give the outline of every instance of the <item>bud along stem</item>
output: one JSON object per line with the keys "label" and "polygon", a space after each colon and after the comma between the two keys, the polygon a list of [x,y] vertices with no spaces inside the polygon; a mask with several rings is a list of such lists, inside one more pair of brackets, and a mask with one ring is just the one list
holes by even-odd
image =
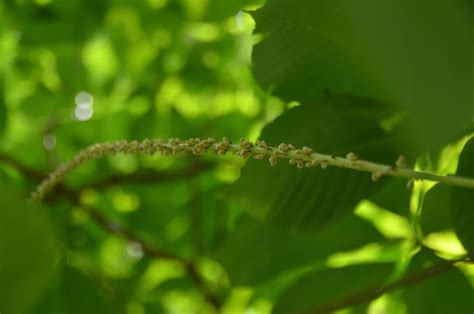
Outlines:
{"label": "bud along stem", "polygon": [[372,180],[377,181],[383,176],[395,176],[409,179],[408,188],[413,187],[414,180],[425,180],[434,181],[453,186],[474,189],[474,178],[455,176],[442,176],[436,174],[416,171],[406,166],[406,159],[402,156],[392,165],[386,165],[358,159],[357,155],[353,152],[348,152],[345,158],[316,152],[310,147],[305,147],[298,149],[292,145],[283,143],[274,148],[263,141],[258,141],[254,144],[245,139],[241,139],[239,143],[234,144],[227,137],[219,141],[212,138],[205,139],[193,138],[186,140],[174,138],[167,140],[157,139],[153,140],[147,139],[140,141],[118,141],[95,144],[81,151],[70,161],[59,166],[42,182],[30,196],[30,202],[39,202],[58,184],[62,181],[64,177],[86,162],[122,153],[136,155],[153,155],[157,153],[164,155],[178,155],[187,154],[202,155],[207,154],[222,155],[229,152],[245,159],[252,157],[257,160],[268,159],[271,166],[276,166],[279,159],[288,159],[290,163],[300,169],[313,167],[318,165],[323,169],[333,166],[368,172],[372,173]]}

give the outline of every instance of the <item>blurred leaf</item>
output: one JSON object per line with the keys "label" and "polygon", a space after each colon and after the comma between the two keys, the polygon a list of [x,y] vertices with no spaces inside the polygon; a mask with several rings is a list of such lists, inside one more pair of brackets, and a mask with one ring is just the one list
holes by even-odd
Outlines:
{"label": "blurred leaf", "polygon": [[209,4],[209,9],[206,15],[209,19],[213,20],[217,20],[229,17],[230,16],[235,15],[241,10],[247,6],[251,5],[254,6],[258,5],[261,6],[266,0],[228,0],[224,1],[218,0],[211,0]]}
{"label": "blurred leaf", "polygon": [[168,291],[179,290],[183,291],[194,290],[196,289],[196,286],[194,282],[188,277],[180,277],[178,278],[173,278],[166,281],[154,289],[154,292],[160,295],[164,294]]}
{"label": "blurred leaf", "polygon": [[[104,294],[104,289],[101,289],[99,277],[94,280],[83,274],[78,270],[70,266],[65,266],[62,275],[54,288],[49,290],[48,294],[41,304],[35,309],[34,313],[59,313],[78,314],[125,313],[117,307],[118,302],[113,305],[109,297]],[[120,300],[121,303],[127,300]]]}
{"label": "blurred leaf", "polygon": [[65,43],[80,42],[89,36],[98,25],[100,19],[104,13],[105,6],[102,2],[92,1],[68,1],[67,3],[59,1],[52,1],[47,5],[41,5],[31,2],[21,2],[15,1],[10,8],[14,23],[14,27],[22,31],[22,44],[28,47],[46,45],[51,46],[55,45],[60,46]]}
{"label": "blurred leaf", "polygon": [[[461,242],[467,251],[474,254],[474,212],[473,208],[474,200],[474,191],[471,189],[453,188],[452,201],[452,215],[456,232]],[[465,145],[459,159],[459,163],[456,175],[474,178],[474,138],[471,138]]]}
{"label": "blurred leaf", "polygon": [[46,116],[51,116],[55,114],[55,110],[61,109],[60,105],[61,103],[53,93],[49,91],[44,87],[40,86],[35,92],[25,99],[23,101],[21,105],[22,112],[32,117],[37,118],[43,118]]}
{"label": "blurred leaf", "polygon": [[[471,313],[474,308],[474,294],[470,283],[461,271],[456,268],[447,272],[411,286],[405,289],[405,297],[407,309],[407,314],[435,314],[458,313]],[[444,261],[426,250],[424,250],[415,256],[407,273],[415,273],[425,268]]]}
{"label": "blurred leaf", "polygon": [[299,313],[312,312],[311,309],[361,291],[383,285],[393,269],[393,264],[369,264],[367,265],[353,265],[342,268],[332,269],[325,269],[308,274],[299,280],[283,293],[275,305],[274,313],[290,313],[297,312]]}
{"label": "blurred leaf", "polygon": [[0,215],[0,311],[7,314],[12,313],[24,313],[30,310],[40,299],[49,285],[57,269],[59,254],[57,247],[57,242],[48,217],[42,208],[30,205],[19,199],[14,191],[0,182],[0,198],[1,202]]}
{"label": "blurred leaf", "polygon": [[120,313],[114,307],[110,301],[104,296],[104,292],[99,289],[98,281],[93,281],[73,268],[67,267],[63,275],[62,290],[64,294],[64,298],[66,305],[66,312],[73,314],[82,314],[86,313],[91,314],[98,313],[96,314],[105,313]]}
{"label": "blurred leaf", "polygon": [[[323,170],[318,167],[300,171],[283,160],[274,169],[265,162],[252,160],[247,162],[240,178],[231,188],[231,196],[239,200],[252,215],[292,229],[307,228],[316,228],[331,220],[348,213],[363,199],[381,187],[383,183],[374,183],[369,179],[371,174],[333,167]],[[352,151],[359,155],[362,159],[390,163],[397,157],[392,151],[390,139],[374,120],[365,116],[365,109],[369,103],[375,110],[383,105],[361,99],[346,97],[332,97],[320,101],[311,106],[305,105],[291,109],[263,129],[261,138],[270,144],[277,145],[282,142],[290,143],[296,146],[309,146],[323,153],[343,156]],[[359,106],[362,112],[356,111]]]}
{"label": "blurred leaf", "polygon": [[0,137],[4,132],[6,128],[7,116],[7,111],[5,95],[5,86],[4,82],[1,78],[0,81]]}
{"label": "blurred leaf", "polygon": [[330,255],[337,252],[350,250],[358,248],[366,244],[379,241],[383,238],[370,224],[351,213],[336,224],[331,224],[316,232],[289,232],[271,224],[263,224],[247,216],[243,217],[225,244],[216,254],[216,258],[224,267],[234,285],[247,285],[260,283],[286,271],[293,270],[315,264],[322,263]]}
{"label": "blurred leaf", "polygon": [[453,228],[451,204],[451,187],[447,186],[448,185],[437,184],[427,192],[424,198],[422,210],[420,219],[420,223],[422,230],[425,235],[431,233]]}
{"label": "blurred leaf", "polygon": [[469,0],[426,0],[422,1],[400,0],[381,1],[321,0],[269,0],[263,8],[253,13],[257,25],[256,32],[268,36],[254,48],[253,56],[255,76],[262,87],[285,99],[307,102],[322,96],[326,90],[334,94],[343,93],[388,101],[406,109],[411,131],[405,140],[412,141],[425,148],[432,148],[450,140],[462,130],[474,115],[474,99],[471,94],[474,83],[474,72],[471,67],[474,44],[472,31],[474,27],[472,16],[474,9]]}

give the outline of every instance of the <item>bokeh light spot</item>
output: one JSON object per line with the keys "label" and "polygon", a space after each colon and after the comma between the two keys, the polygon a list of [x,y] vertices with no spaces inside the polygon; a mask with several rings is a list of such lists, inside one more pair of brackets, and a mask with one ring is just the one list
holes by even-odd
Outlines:
{"label": "bokeh light spot", "polygon": [[55,134],[51,133],[45,133],[43,136],[43,147],[48,151],[52,151],[56,148],[57,142],[57,140]]}
{"label": "bokeh light spot", "polygon": [[140,243],[134,242],[130,244],[129,244],[127,248],[127,253],[131,258],[139,260],[139,259],[143,258],[144,254],[143,249]]}
{"label": "bokeh light spot", "polygon": [[92,116],[94,111],[92,106],[83,105],[79,105],[77,106],[76,107],[74,113],[75,118],[80,121],[85,121],[89,120]]}
{"label": "bokeh light spot", "polygon": [[75,97],[75,102],[77,106],[83,105],[92,106],[94,101],[93,97],[90,93],[85,91],[80,91]]}

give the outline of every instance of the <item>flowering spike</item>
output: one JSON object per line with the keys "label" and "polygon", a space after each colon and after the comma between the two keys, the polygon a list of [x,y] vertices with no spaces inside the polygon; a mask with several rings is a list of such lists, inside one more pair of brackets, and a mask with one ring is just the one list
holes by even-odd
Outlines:
{"label": "flowering spike", "polygon": [[[191,153],[197,155],[202,155],[206,153],[221,155],[230,152],[243,158],[253,157],[258,160],[265,159],[268,155],[270,165],[275,166],[280,158],[288,158],[291,165],[296,165],[299,169],[320,165],[322,169],[326,169],[328,165],[370,172],[372,173],[372,180],[377,181],[384,175],[389,175],[410,178],[407,184],[407,188],[412,188],[416,178],[436,181],[455,186],[474,189],[474,179],[454,176],[444,176],[416,171],[407,167],[405,157],[400,156],[393,166],[389,166],[357,159],[357,155],[351,152],[346,155],[346,160],[332,155],[316,154],[310,147],[306,146],[298,150],[291,144],[281,143],[276,147],[268,146],[266,142],[259,140],[255,146],[249,141],[242,138],[238,144],[234,144],[225,136],[220,142],[212,138],[205,139],[193,138],[182,140],[178,138],[172,138],[168,140],[158,139],[138,141],[118,141],[95,144],[81,151],[70,161],[56,168],[36,189],[31,195],[30,200],[34,202],[39,202],[68,174],[86,162],[108,156],[115,155],[119,153],[130,154],[153,155],[158,152],[164,156],[172,154],[177,155],[185,153]],[[358,163],[347,162],[358,160]]]}
{"label": "flowering spike", "polygon": [[358,159],[357,155],[353,152],[349,152],[346,156],[346,158],[350,161],[357,161]]}
{"label": "flowering spike", "polygon": [[309,156],[310,155],[314,152],[312,148],[305,146],[302,149],[302,151],[304,154]]}
{"label": "flowering spike", "polygon": [[398,168],[406,168],[407,166],[406,159],[404,155],[400,155],[397,160],[395,164]]}
{"label": "flowering spike", "polygon": [[372,181],[376,182],[380,180],[380,178],[384,175],[380,172],[374,172],[371,177]]}
{"label": "flowering spike", "polygon": [[287,151],[288,153],[289,147],[286,143],[285,145],[285,143],[281,143],[278,147],[278,151],[279,150],[286,153]]}
{"label": "flowering spike", "polygon": [[269,158],[269,162],[272,167],[276,166],[278,162],[278,158],[274,155],[273,155]]}
{"label": "flowering spike", "polygon": [[256,142],[256,146],[263,149],[268,149],[268,146],[266,142],[261,140],[259,140]]}

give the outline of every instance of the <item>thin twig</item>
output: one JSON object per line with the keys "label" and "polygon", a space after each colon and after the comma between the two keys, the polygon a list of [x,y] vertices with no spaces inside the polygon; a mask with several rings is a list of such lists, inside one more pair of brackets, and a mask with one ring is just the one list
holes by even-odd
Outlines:
{"label": "thin twig", "polygon": [[455,269],[454,265],[460,262],[470,262],[470,256],[464,256],[453,260],[444,261],[424,269],[418,272],[406,275],[406,276],[396,281],[381,287],[374,287],[328,302],[300,312],[298,313],[310,313],[314,314],[327,313],[331,313],[335,311],[343,309],[362,303],[371,301],[390,291],[409,286],[422,282],[434,277]]}
{"label": "thin twig", "polygon": [[63,197],[70,198],[76,198],[82,190],[86,189],[102,190],[114,185],[119,185],[123,183],[150,184],[161,184],[186,179],[192,178],[212,168],[214,164],[210,162],[199,161],[193,163],[188,167],[171,171],[147,170],[142,170],[141,172],[123,175],[116,175],[104,178],[104,179],[83,184],[81,186],[70,188],[61,183],[57,187],[55,191],[46,198],[49,202]]}
{"label": "thin twig", "polygon": [[148,183],[160,184],[166,182],[170,182],[196,176],[212,168],[214,164],[210,162],[199,161],[191,163],[189,167],[172,171],[163,171],[146,169],[140,172],[122,175],[112,175],[102,180],[93,182],[89,184],[86,184],[82,187],[92,189],[103,189],[109,186],[125,183],[137,183],[141,184]]}
{"label": "thin twig", "polygon": [[135,234],[118,223],[111,220],[104,216],[96,210],[87,207],[81,206],[80,209],[87,213],[90,218],[100,227],[107,231],[132,243],[138,244],[146,256],[153,258],[169,260],[181,264],[188,273],[189,276],[203,295],[208,303],[212,305],[217,311],[220,307],[221,303],[217,296],[211,292],[193,262],[187,261],[177,255],[176,254],[159,249],[140,238]]}
{"label": "thin twig", "polygon": [[0,154],[0,162],[7,164],[11,166],[17,171],[23,175],[33,180],[37,181],[41,181],[45,176],[46,175],[42,172],[37,170],[23,164],[14,158],[8,155],[1,153]]}
{"label": "thin twig", "polygon": [[[218,297],[210,291],[205,282],[202,278],[194,263],[187,261],[175,254],[164,250],[159,249],[141,239],[131,231],[125,228],[120,224],[109,219],[96,210],[81,205],[79,208],[86,213],[90,219],[103,229],[113,234],[126,240],[139,245],[146,256],[153,258],[170,260],[180,263],[187,270],[188,274],[197,287],[201,292],[208,303],[214,307],[217,312],[220,307],[221,303]],[[148,183],[162,183],[191,177],[199,174],[211,168],[213,164],[209,162],[204,162],[200,161],[192,163],[189,168],[177,170],[172,172],[150,171],[143,173],[109,177],[103,180],[94,182],[86,186],[89,188],[99,189],[123,182]],[[11,157],[0,153],[0,162],[8,164],[13,167],[24,176],[34,181],[40,182],[45,176],[45,174],[22,164],[22,163]],[[72,189],[62,184],[58,184],[57,191],[53,198],[61,196],[75,203],[80,205],[79,192],[82,188]]]}
{"label": "thin twig", "polygon": [[340,157],[318,153],[308,147],[298,149],[289,144],[282,143],[277,147],[268,146],[263,140],[254,144],[242,138],[239,144],[233,144],[225,137],[221,142],[211,138],[209,139],[196,139],[182,140],[178,139],[160,140],[128,141],[109,142],[100,144],[95,144],[78,153],[74,159],[56,168],[37,188],[32,194],[30,200],[34,202],[39,202],[68,174],[89,161],[122,153],[136,155],[153,155],[157,153],[164,155],[182,155],[188,153],[199,155],[207,153],[221,155],[230,152],[237,156],[244,158],[252,157],[256,159],[268,158],[271,165],[275,166],[280,158],[289,159],[289,163],[296,166],[300,169],[313,167],[319,165],[323,168],[334,166],[373,173],[372,178],[375,182],[383,176],[392,176],[408,178],[410,185],[415,180],[430,180],[454,186],[474,189],[474,178],[470,178],[458,176],[445,176],[424,172],[419,172],[407,167],[402,155],[393,165],[386,165],[358,159],[354,152],[349,152],[346,157]]}
{"label": "thin twig", "polygon": [[137,237],[134,233],[129,230],[125,228],[120,224],[109,219],[101,214],[96,210],[82,206],[81,205],[81,210],[88,214],[88,215],[94,222],[105,230],[126,240],[130,242],[138,244],[141,248],[144,254],[150,257],[169,260],[176,261],[182,263],[187,263],[182,259],[173,253],[158,249],[142,240]]}

